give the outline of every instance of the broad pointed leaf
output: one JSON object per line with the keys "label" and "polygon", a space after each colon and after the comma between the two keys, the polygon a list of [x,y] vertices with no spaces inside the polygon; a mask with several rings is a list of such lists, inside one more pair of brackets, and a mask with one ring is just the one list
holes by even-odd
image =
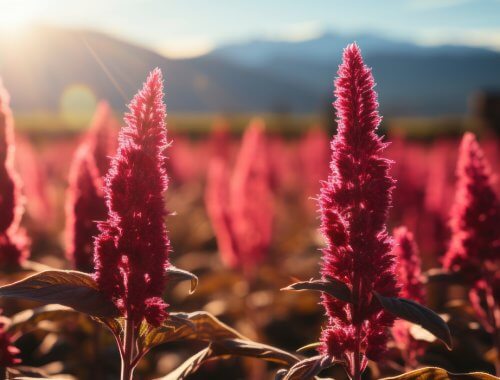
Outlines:
{"label": "broad pointed leaf", "polygon": [[452,346],[451,334],[447,324],[440,316],[430,309],[411,300],[393,297],[386,297],[374,292],[375,297],[384,309],[389,312],[400,318],[421,326],[442,341],[450,350]]}
{"label": "broad pointed leaf", "polygon": [[217,357],[234,356],[240,356],[256,358],[288,366],[292,365],[298,361],[296,357],[286,352],[271,346],[261,344],[253,341],[242,339],[227,339],[211,343],[208,347],[189,358],[179,367],[168,375],[156,380],[180,380],[184,379],[189,375],[195,372],[203,362]]}
{"label": "broad pointed leaf", "polygon": [[282,290],[294,290],[298,291],[307,290],[319,291],[328,294],[333,297],[348,303],[352,302],[351,291],[347,285],[342,282],[332,278],[328,278],[327,280],[313,280],[295,283],[290,285]]}
{"label": "broad pointed leaf", "polygon": [[189,340],[212,342],[224,339],[246,339],[235,330],[225,324],[208,312],[199,311],[191,313],[171,313],[165,323],[161,326],[148,331],[139,338],[144,348],[150,348],[160,344],[176,341]]}
{"label": "broad pointed leaf", "polygon": [[59,304],[89,315],[99,317],[115,317],[120,314],[113,302],[100,292],[92,276],[86,273],[76,271],[50,270],[35,274],[17,282],[0,287],[0,297],[6,297],[27,299],[45,304]]}
{"label": "broad pointed leaf", "polygon": [[182,363],[179,367],[167,375],[163,377],[154,380],[183,380],[187,378],[191,374],[197,371],[203,362],[211,358],[213,354],[212,350],[210,346],[209,346],[195,354]]}
{"label": "broad pointed leaf", "polygon": [[308,344],[304,346],[303,346],[296,350],[296,352],[303,352],[311,350],[316,349],[321,345],[321,342],[315,342],[313,343]]}
{"label": "broad pointed leaf", "polygon": [[398,376],[386,378],[381,380],[498,380],[499,378],[485,373],[479,372],[468,373],[462,374],[456,374],[452,373],[440,368],[434,367],[428,367],[415,370]]}
{"label": "broad pointed leaf", "polygon": [[188,271],[180,269],[174,266],[169,266],[167,270],[166,270],[169,281],[177,282],[182,281],[189,280],[191,285],[190,290],[190,294],[194,293],[198,285],[198,277],[192,273]]}
{"label": "broad pointed leaf", "polygon": [[274,380],[306,380],[313,379],[323,370],[330,367],[337,362],[331,358],[327,356],[322,355],[318,355],[313,357],[302,360],[293,365],[290,369],[286,370],[279,370]]}

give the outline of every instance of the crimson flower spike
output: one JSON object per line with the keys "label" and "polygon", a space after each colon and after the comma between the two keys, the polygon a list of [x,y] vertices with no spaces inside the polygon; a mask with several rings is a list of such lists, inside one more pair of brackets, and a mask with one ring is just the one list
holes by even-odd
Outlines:
{"label": "crimson flower spike", "polygon": [[5,269],[20,267],[29,255],[29,241],[24,230],[20,226],[21,219],[24,212],[23,199],[21,192],[21,181],[14,167],[15,145],[14,140],[13,119],[11,110],[9,106],[9,96],[0,79],[0,268]]}
{"label": "crimson flower spike", "polygon": [[472,133],[466,133],[462,139],[456,172],[457,176],[456,193],[451,212],[450,225],[452,236],[451,241],[443,262],[444,268],[455,271],[461,271],[473,280],[482,276],[482,271],[490,266],[499,265],[500,255],[500,204],[492,184],[492,175],[488,164],[480,147]]}
{"label": "crimson flower spike", "polygon": [[466,133],[462,140],[456,172],[457,176],[456,193],[451,212],[450,224],[452,235],[448,250],[445,255],[443,262],[444,268],[454,272],[459,272],[471,284],[470,297],[471,303],[479,319],[486,330],[493,334],[497,355],[495,362],[497,374],[500,374],[500,222],[500,202],[494,190],[492,182],[492,176],[489,165],[473,133]]}
{"label": "crimson flower spike", "polygon": [[75,269],[87,272],[93,272],[94,268],[93,254],[94,248],[94,236],[97,236],[99,232],[97,225],[97,221],[104,220],[107,215],[107,211],[103,189],[103,181],[100,175],[89,145],[86,140],[77,150],[73,159],[70,170],[69,179],[69,186],[66,195],[66,202],[65,206],[66,216],[66,254]]}
{"label": "crimson flower spike", "polygon": [[[425,305],[425,292],[421,270],[421,262],[413,235],[406,227],[402,226],[393,230],[394,243],[393,253],[396,258],[396,269],[401,287],[400,296]],[[421,341],[414,339],[410,332],[411,325],[406,321],[402,320],[396,320],[392,331],[394,339],[403,356],[406,363],[410,368],[414,368],[418,365],[417,358],[422,352],[423,346]]]}
{"label": "crimson flower spike", "polygon": [[260,119],[256,119],[251,122],[242,139],[241,147],[236,161],[230,185],[230,206],[234,232],[238,249],[238,253],[242,268],[246,276],[252,277],[256,269],[266,258],[271,242],[274,213],[274,202],[270,184],[269,164],[267,157],[267,143],[264,122]]}
{"label": "crimson flower spike", "polygon": [[218,154],[211,162],[209,168],[205,198],[207,210],[216,236],[219,249],[223,263],[229,267],[239,269],[249,278],[253,277],[257,268],[266,258],[271,243],[272,227],[274,215],[273,195],[271,190],[267,158],[267,146],[263,122],[257,119],[251,122],[243,137],[242,142],[233,173],[230,173],[226,159]]}
{"label": "crimson flower spike", "polygon": [[377,95],[373,89],[375,84],[370,69],[364,65],[360,51],[356,44],[352,44],[344,49],[343,61],[338,70],[338,77],[335,81],[336,109],[338,118],[338,132],[331,143],[331,160],[328,180],[322,184],[319,200],[322,232],[327,244],[323,250],[322,273],[324,280],[333,279],[346,284],[352,292],[352,303],[343,302],[325,293],[322,301],[328,316],[328,326],[322,331],[320,352],[329,356],[344,360],[351,377],[358,380],[367,363],[367,359],[380,360],[386,348],[387,330],[393,324],[394,316],[384,311],[378,303],[372,301],[374,291],[384,296],[393,297],[398,295],[391,240],[386,231],[386,223],[395,181],[389,175],[390,162],[379,155],[386,146],[375,133],[381,119],[378,113]]}
{"label": "crimson flower spike", "polygon": [[165,124],[166,108],[163,102],[163,90],[162,75],[160,69],[156,69],[149,74],[145,84],[129,105],[130,112],[125,116],[125,125],[119,133],[119,145],[117,153],[112,159],[110,169],[105,179],[105,194],[108,211],[108,217],[106,221],[99,223],[100,234],[95,241],[95,279],[101,291],[111,297],[127,321],[128,327],[137,328],[143,319],[155,326],[160,325],[167,316],[165,303],[161,297],[164,290],[170,245],[164,220],[167,213],[164,204],[164,195],[169,181],[164,167],[167,138]]}

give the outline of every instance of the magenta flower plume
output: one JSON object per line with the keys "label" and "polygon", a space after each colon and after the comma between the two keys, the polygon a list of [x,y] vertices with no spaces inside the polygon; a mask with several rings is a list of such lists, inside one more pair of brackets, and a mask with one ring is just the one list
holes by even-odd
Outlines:
{"label": "magenta flower plume", "polygon": [[94,236],[98,235],[99,231],[97,225],[97,221],[106,220],[107,212],[103,189],[103,181],[99,173],[89,146],[86,141],[77,149],[70,169],[69,180],[69,186],[66,196],[66,254],[75,269],[87,272],[94,272],[94,266],[93,253],[94,251]]}
{"label": "magenta flower plume", "polygon": [[238,250],[236,237],[233,230],[233,221],[232,216],[228,202],[229,198],[229,194],[230,174],[227,163],[222,158],[216,157],[211,162],[208,169],[207,182],[205,193],[205,201],[207,212],[216,236],[221,259],[224,265],[230,268],[238,268],[241,264],[240,256]]}
{"label": "magenta flower plume", "polygon": [[451,212],[450,224],[452,235],[451,241],[443,262],[445,268],[455,271],[462,271],[473,281],[481,276],[481,268],[497,266],[500,258],[500,204],[492,184],[492,175],[488,164],[480,147],[472,133],[466,133],[462,140],[457,167],[457,179],[455,200]]}
{"label": "magenta flower plume", "polygon": [[249,274],[266,258],[271,243],[272,231],[272,226],[274,218],[274,203],[270,183],[270,176],[267,155],[267,147],[264,126],[262,120],[253,120],[245,133],[235,166],[230,186],[231,210],[233,214],[234,232],[237,238],[239,254],[243,269]]}
{"label": "magenta flower plume", "polygon": [[155,325],[161,324],[167,316],[166,305],[161,297],[164,290],[170,245],[164,220],[167,213],[164,204],[164,194],[168,185],[168,179],[165,170],[165,152],[168,145],[165,124],[166,109],[163,100],[163,90],[162,75],[160,69],[155,69],[148,77],[146,83],[129,105],[130,112],[125,116],[125,125],[119,133],[119,145],[118,150],[111,163],[111,167],[105,179],[105,193],[108,210],[108,219],[99,224],[100,233],[95,242],[95,278],[101,290],[110,296],[127,319],[137,325],[144,319],[149,323]]}
{"label": "magenta flower plume", "polygon": [[271,242],[272,228],[274,216],[274,203],[271,188],[269,168],[267,160],[267,147],[263,123],[258,120],[254,120],[245,133],[233,172],[229,172],[228,165],[224,158],[219,156],[215,157],[210,164],[205,197],[207,211],[212,223],[217,240],[222,260],[228,267],[240,269],[246,276],[252,276],[257,266],[265,260]]}
{"label": "magenta flower plume", "polygon": [[9,106],[9,96],[7,92],[3,87],[0,80],[0,268],[15,268],[20,266],[26,259],[29,255],[29,241],[24,231],[20,226],[21,219],[24,212],[23,199],[21,192],[21,181],[14,167],[15,146],[14,141],[13,119],[11,110]]}
{"label": "magenta flower plume", "polygon": [[485,329],[495,335],[496,352],[500,352],[498,333],[500,325],[500,269],[500,202],[493,188],[492,177],[489,165],[473,133],[466,133],[462,140],[457,167],[457,176],[456,193],[451,212],[450,224],[452,235],[448,250],[443,260],[444,267],[449,270],[461,272],[471,286],[469,297],[472,305],[480,321]]}
{"label": "magenta flower plume", "polygon": [[[425,292],[421,270],[421,262],[413,235],[405,226],[394,229],[393,234],[395,242],[393,253],[396,258],[396,268],[401,288],[400,297],[415,301],[421,304],[425,304]],[[423,346],[421,341],[414,339],[410,332],[411,323],[403,320],[396,320],[392,330],[394,339],[402,354],[408,366],[415,367],[418,365],[417,356],[422,353]]]}
{"label": "magenta flower plume", "polygon": [[360,51],[355,43],[344,49],[343,62],[339,67],[335,93],[337,98],[334,104],[337,111],[338,121],[338,132],[331,144],[332,155],[328,180],[323,183],[319,200],[321,219],[321,229],[327,244],[323,251],[322,274],[325,279],[332,278],[341,281],[349,286],[353,294],[354,304],[349,304],[325,295],[322,301],[328,316],[328,326],[323,330],[321,352],[347,361],[351,376],[357,379],[367,363],[366,359],[379,360],[383,355],[388,337],[387,330],[393,323],[394,317],[381,309],[372,299],[372,291],[391,297],[399,295],[394,268],[394,258],[391,252],[392,242],[386,231],[386,223],[394,181],[389,174],[390,162],[379,155],[386,146],[375,133],[381,119],[377,110],[378,105],[371,70],[364,65]]}

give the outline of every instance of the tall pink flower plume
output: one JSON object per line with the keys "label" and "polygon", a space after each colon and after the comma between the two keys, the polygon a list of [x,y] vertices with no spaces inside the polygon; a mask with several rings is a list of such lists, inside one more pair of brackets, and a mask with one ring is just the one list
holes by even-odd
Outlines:
{"label": "tall pink flower plume", "polygon": [[215,233],[222,263],[230,268],[237,268],[242,264],[237,249],[237,244],[236,237],[233,230],[233,223],[232,216],[228,202],[229,198],[229,193],[230,173],[227,163],[221,157],[216,157],[211,162],[208,169],[207,182],[205,193],[205,201],[208,215]]}
{"label": "tall pink flower plume", "polygon": [[116,143],[117,123],[112,116],[110,106],[104,101],[99,103],[93,117],[90,129],[77,149],[70,167],[69,180],[69,185],[66,195],[66,255],[76,269],[92,273],[94,269],[93,254],[94,238],[98,233],[97,222],[106,219],[107,213],[103,187],[103,178],[110,167],[110,158],[116,150]]}
{"label": "tall pink flower plume", "polygon": [[323,301],[328,317],[328,324],[322,333],[320,350],[324,353],[347,361],[351,375],[357,379],[367,363],[367,358],[380,361],[386,346],[388,328],[393,325],[394,317],[381,309],[372,299],[373,290],[385,296],[398,296],[398,290],[394,268],[394,257],[391,253],[392,243],[385,226],[391,201],[391,193],[395,183],[389,174],[390,161],[379,156],[386,146],[375,133],[381,119],[377,110],[378,105],[371,70],[364,65],[360,50],[356,44],[351,44],[344,50],[343,62],[339,67],[335,93],[336,97],[335,106],[338,118],[338,132],[331,144],[332,155],[328,180],[323,183],[319,199],[321,219],[321,229],[327,244],[323,250],[322,277],[337,279],[348,285],[352,289],[354,304],[348,304],[324,294]]}
{"label": "tall pink flower plume", "polygon": [[273,208],[273,196],[271,191],[269,167],[266,159],[267,155],[267,148],[263,123],[259,120],[254,120],[245,133],[233,172],[231,176],[226,162],[220,157],[215,158],[211,164],[207,181],[206,197],[207,209],[214,228],[222,258],[226,265],[241,269],[247,275],[251,275],[259,263],[265,259],[271,242],[272,228],[274,215]]}
{"label": "tall pink flower plume", "polygon": [[[450,224],[452,235],[449,247],[443,260],[443,264],[446,269],[453,271],[460,271],[471,285],[469,296],[473,307],[480,321],[485,329],[496,335],[500,326],[500,225],[500,202],[493,188],[491,171],[482,151],[473,133],[466,133],[462,140],[457,167],[457,176],[456,193],[451,213]],[[497,353],[499,348],[496,342]]]}
{"label": "tall pink flower plume", "polygon": [[166,319],[166,306],[161,297],[165,286],[170,246],[164,219],[167,214],[164,203],[164,194],[169,183],[165,169],[165,152],[168,145],[165,122],[166,110],[163,100],[163,88],[162,75],[160,69],[156,69],[149,74],[145,84],[129,105],[130,112],[125,116],[125,125],[119,133],[119,145],[117,153],[112,160],[110,169],[105,179],[105,191],[108,214],[107,220],[99,224],[100,233],[95,242],[95,278],[101,290],[112,298],[125,317],[136,325],[144,319],[151,324],[158,325]]}
{"label": "tall pink flower plume", "polygon": [[94,160],[89,144],[85,141],[77,150],[74,156],[70,170],[69,179],[69,186],[66,195],[66,254],[75,269],[87,272],[93,272],[94,268],[93,254],[94,248],[94,236],[98,235],[99,231],[96,222],[106,219],[107,211],[103,189],[103,181]]}
{"label": "tall pink flower plume", "polygon": [[13,119],[11,110],[9,106],[9,96],[7,92],[3,87],[0,80],[0,268],[15,268],[20,266],[26,259],[29,255],[29,241],[24,230],[20,226],[21,219],[24,212],[23,199],[21,192],[21,181],[14,167],[15,145],[14,140]]}
{"label": "tall pink flower plume", "polygon": [[477,277],[481,276],[481,268],[494,265],[498,266],[500,258],[500,204],[492,184],[492,175],[488,164],[478,143],[472,133],[466,133],[462,140],[457,167],[457,179],[455,200],[452,207],[450,223],[452,235],[451,241],[443,262],[445,268],[456,271],[463,271],[468,276]]}
{"label": "tall pink flower plume", "polygon": [[[421,304],[425,304],[425,292],[421,270],[421,262],[413,235],[406,227],[400,227],[393,230],[393,235],[395,242],[393,253],[396,258],[396,268],[401,288],[400,295],[401,297],[415,301]],[[422,351],[422,342],[414,339],[410,333],[411,324],[403,320],[396,320],[392,330],[394,339],[397,345],[400,349],[406,363],[411,367],[418,366],[417,357]]]}

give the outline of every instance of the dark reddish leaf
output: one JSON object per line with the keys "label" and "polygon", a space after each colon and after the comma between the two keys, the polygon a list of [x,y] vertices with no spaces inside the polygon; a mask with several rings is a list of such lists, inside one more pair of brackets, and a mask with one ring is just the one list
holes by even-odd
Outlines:
{"label": "dark reddish leaf", "polygon": [[330,278],[327,280],[314,280],[299,282],[290,285],[282,290],[294,290],[299,291],[308,290],[319,291],[328,294],[333,297],[348,303],[352,301],[351,292],[348,286],[342,282],[334,279]]}
{"label": "dark reddish leaf", "polygon": [[198,277],[192,273],[188,271],[180,269],[174,266],[170,266],[167,270],[166,269],[169,282],[177,282],[182,281],[189,280],[191,285],[190,290],[190,294],[194,293],[198,285]]}
{"label": "dark reddish leaf", "polygon": [[205,361],[219,357],[232,356],[240,356],[256,358],[288,366],[292,365],[299,360],[293,355],[274,347],[262,344],[252,341],[244,339],[225,339],[212,342],[209,346],[191,357],[175,370],[169,374],[157,380],[180,380],[184,379],[189,375],[195,372],[200,366]]}
{"label": "dark reddish leaf", "polygon": [[309,358],[305,359],[296,363],[288,370],[279,370],[274,380],[305,380],[314,379],[319,373],[325,369],[331,367],[338,362],[327,356],[319,355]]}
{"label": "dark reddish leaf", "polygon": [[96,284],[91,275],[76,271],[50,270],[35,274],[12,284],[0,287],[0,297],[6,297],[27,299],[45,304],[59,304],[89,315],[99,317],[114,317],[119,316],[119,312],[112,301],[99,291]]}
{"label": "dark reddish leaf", "polygon": [[393,297],[386,297],[374,292],[375,297],[384,309],[389,312],[400,318],[413,323],[419,325],[442,341],[450,350],[452,346],[451,334],[447,324],[440,316],[430,309],[411,300]]}

